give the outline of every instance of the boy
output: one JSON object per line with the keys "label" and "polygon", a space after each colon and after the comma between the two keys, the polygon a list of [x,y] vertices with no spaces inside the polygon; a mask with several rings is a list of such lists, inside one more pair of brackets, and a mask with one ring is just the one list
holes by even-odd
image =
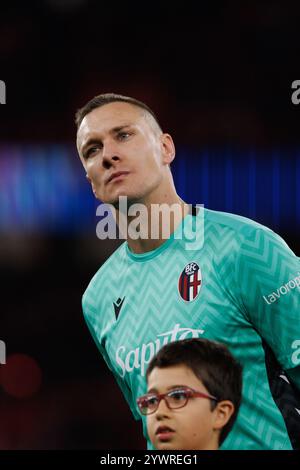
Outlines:
{"label": "boy", "polygon": [[148,386],[148,393],[136,399],[141,414],[147,416],[147,429],[149,437],[154,447],[159,450],[217,450],[227,436],[235,421],[241,401],[242,381],[242,368],[224,345],[204,339],[194,339],[173,342],[164,346],[150,362],[146,375]]}

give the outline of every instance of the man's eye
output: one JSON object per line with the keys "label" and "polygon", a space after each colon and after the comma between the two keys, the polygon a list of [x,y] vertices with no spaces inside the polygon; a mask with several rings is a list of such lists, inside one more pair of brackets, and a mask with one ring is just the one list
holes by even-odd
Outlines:
{"label": "man's eye", "polygon": [[126,140],[130,135],[130,133],[126,132],[121,132],[118,134],[118,138],[121,140]]}
{"label": "man's eye", "polygon": [[85,158],[88,158],[94,154],[99,148],[99,146],[97,146],[89,148],[85,154]]}

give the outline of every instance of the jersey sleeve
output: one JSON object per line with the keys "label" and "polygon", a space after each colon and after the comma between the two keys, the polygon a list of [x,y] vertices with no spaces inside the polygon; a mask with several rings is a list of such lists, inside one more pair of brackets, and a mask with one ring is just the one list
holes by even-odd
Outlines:
{"label": "jersey sleeve", "polygon": [[[256,228],[242,238],[235,264],[235,281],[239,289],[240,300],[244,308],[245,315],[273,351],[279,363],[285,370],[292,369],[299,371],[300,359],[300,260],[287,245],[283,239],[271,230],[264,228]],[[300,387],[299,377],[295,386]]]}
{"label": "jersey sleeve", "polygon": [[139,414],[131,392],[125,381],[122,380],[114,370],[108,355],[105,349],[100,342],[98,338],[96,333],[95,322],[94,316],[90,315],[88,312],[87,306],[83,297],[83,302],[82,302],[84,317],[89,330],[95,342],[97,347],[101,354],[106,364],[112,373],[117,383],[121,389],[124,396],[126,400],[130,407],[135,419],[138,420],[142,418]]}

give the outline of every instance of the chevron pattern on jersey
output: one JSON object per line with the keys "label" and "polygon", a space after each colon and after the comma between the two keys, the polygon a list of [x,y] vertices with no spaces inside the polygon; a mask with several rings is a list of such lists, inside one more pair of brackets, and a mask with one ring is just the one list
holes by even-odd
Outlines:
{"label": "chevron pattern on jersey", "polygon": [[[231,432],[222,446],[223,449],[292,449],[291,443],[283,417],[272,396],[267,374],[262,338],[269,344],[283,368],[291,368],[291,344],[296,338],[300,338],[300,312],[299,289],[295,289],[268,305],[263,296],[275,291],[300,271],[299,260],[281,239],[269,229],[242,217],[205,210],[204,242],[201,249],[194,251],[186,248],[185,241],[175,239],[149,257],[140,259],[128,255],[125,243],[112,255],[93,278],[83,297],[83,311],[97,345],[115,376],[133,412],[137,418],[136,398],[146,391],[145,372],[152,357],[164,344],[189,337],[206,337],[226,344],[243,366],[243,399],[238,418]],[[198,296],[191,302],[183,300],[178,291],[178,280],[185,266],[192,262],[198,263],[202,274],[202,284]],[[125,297],[121,312],[116,321],[113,303]],[[185,222],[188,228],[193,216],[187,216]]]}
{"label": "chevron pattern on jersey", "polygon": [[[241,247],[241,255],[237,260],[235,273],[240,281],[240,296],[247,310],[250,320],[275,353],[283,368],[293,368],[291,344],[292,338],[296,339],[295,328],[299,323],[300,288],[290,289],[286,292],[281,288],[300,274],[300,264],[299,260],[281,239],[271,231],[256,230],[246,239]],[[273,303],[266,301],[268,295],[275,292],[278,297]],[[280,322],[276,320],[280,317]]]}

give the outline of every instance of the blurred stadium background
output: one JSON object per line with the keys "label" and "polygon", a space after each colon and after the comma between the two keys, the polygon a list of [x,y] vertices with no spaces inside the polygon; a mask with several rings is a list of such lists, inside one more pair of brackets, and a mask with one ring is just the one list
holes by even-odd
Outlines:
{"label": "blurred stadium background", "polygon": [[98,352],[84,322],[81,310],[81,296],[91,277],[120,242],[99,241],[96,236],[96,202],[93,197],[76,153],[74,112],[95,94],[113,91],[133,96],[146,102],[160,117],[163,128],[174,136],[178,156],[172,168],[179,193],[187,202],[204,204],[208,208],[236,213],[252,218],[277,231],[296,253],[300,255],[300,141],[299,134],[300,110],[291,101],[291,82],[298,78],[299,37],[298,24],[300,5],[274,2],[245,2],[202,3],[199,12],[191,2],[170,6],[153,2],[122,4],[84,0],[41,0],[37,2],[11,2],[1,6],[0,23],[0,79],[6,82],[8,103],[0,108],[0,252],[1,300],[0,337],[7,345],[7,365],[0,365],[0,449],[141,449],[145,446],[139,423],[135,423],[119,390]]}

